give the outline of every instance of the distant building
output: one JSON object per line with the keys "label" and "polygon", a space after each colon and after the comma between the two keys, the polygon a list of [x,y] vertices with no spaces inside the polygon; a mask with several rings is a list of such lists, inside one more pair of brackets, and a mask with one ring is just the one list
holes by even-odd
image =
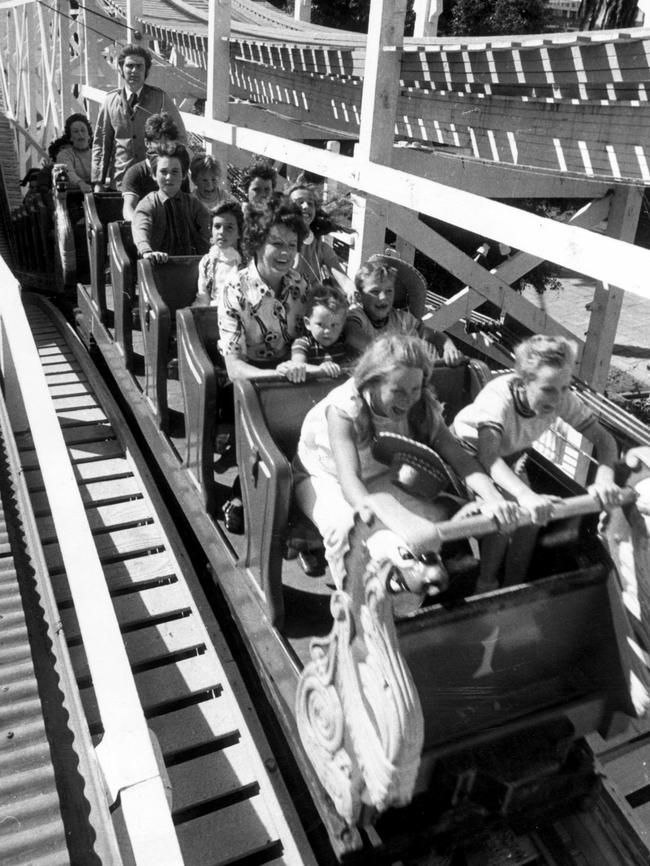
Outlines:
{"label": "distant building", "polygon": [[580,6],[580,0],[546,0],[545,5],[546,12],[545,23],[545,31],[550,32],[570,31],[578,29],[578,14]]}

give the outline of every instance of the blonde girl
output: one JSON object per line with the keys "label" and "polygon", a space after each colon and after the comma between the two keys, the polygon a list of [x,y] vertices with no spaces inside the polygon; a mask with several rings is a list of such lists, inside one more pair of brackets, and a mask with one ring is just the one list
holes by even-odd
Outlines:
{"label": "blonde girl", "polygon": [[418,337],[392,334],[380,337],[367,348],[357,363],[353,377],[335,389],[308,413],[303,424],[295,462],[296,478],[295,493],[299,506],[314,522],[323,536],[327,557],[330,563],[345,542],[355,513],[371,490],[375,491],[388,484],[389,469],[373,457],[372,446],[374,436],[383,431],[409,436],[435,449],[485,503],[488,511],[503,525],[508,525],[516,516],[518,508],[504,500],[477,462],[454,438],[443,421],[440,405],[431,385],[432,364],[425,343]]}

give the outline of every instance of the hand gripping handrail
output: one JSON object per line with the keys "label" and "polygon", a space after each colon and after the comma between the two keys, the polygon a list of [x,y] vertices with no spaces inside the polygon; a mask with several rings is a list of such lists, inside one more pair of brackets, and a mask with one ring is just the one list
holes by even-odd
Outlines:
{"label": "hand gripping handrail", "polygon": [[60,427],[55,413],[20,297],[20,287],[4,262],[0,259],[0,278],[3,288],[0,297],[1,364],[7,401],[14,423],[22,427],[28,422],[42,474],[88,661],[104,733],[96,752],[112,800],[119,798],[137,866],[180,866],[183,860],[151,739],[138,696],[118,624]]}

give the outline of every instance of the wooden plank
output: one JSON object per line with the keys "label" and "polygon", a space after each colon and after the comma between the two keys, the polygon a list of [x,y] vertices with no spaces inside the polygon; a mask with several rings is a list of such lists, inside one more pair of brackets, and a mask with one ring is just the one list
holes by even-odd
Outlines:
{"label": "wooden plank", "polygon": [[[131,464],[124,458],[115,458],[111,459],[103,459],[82,463],[78,463],[73,466],[75,476],[79,482],[86,483],[94,482],[116,478],[128,477],[133,475]],[[30,492],[43,490],[43,484],[41,472],[35,469],[26,471],[25,476]]]}
{"label": "wooden plank", "polygon": [[[87,507],[86,512],[92,532],[115,530],[116,528],[143,523],[151,519],[152,515],[150,504],[141,497],[112,504],[104,505],[97,507]],[[52,517],[48,515],[36,519],[42,544],[49,543],[56,539],[56,534]]]}
{"label": "wooden plank", "polygon": [[[270,835],[270,829],[262,824],[256,808],[259,798],[253,798],[199,818],[176,826],[177,833],[184,856],[194,866],[219,866],[256,853],[262,858],[264,853],[276,850],[278,856],[282,850],[280,842]],[[265,862],[269,855],[256,862]],[[246,832],[242,833],[242,827],[246,827]]]}
{"label": "wooden plank", "polygon": [[88,393],[84,394],[77,394],[66,396],[57,397],[53,398],[54,408],[58,415],[68,410],[94,408],[97,406],[97,402],[92,394]]}
{"label": "wooden plank", "polygon": [[213,698],[152,718],[149,723],[157,738],[162,751],[168,764],[183,755],[178,752],[180,743],[184,753],[208,751],[210,746],[215,740],[235,743],[240,741],[240,733],[227,704],[220,695]]}
{"label": "wooden plank", "polygon": [[[104,565],[104,576],[111,595],[122,594],[131,590],[137,590],[139,585],[149,586],[176,581],[175,566],[169,555],[166,551],[154,553],[127,559]],[[65,575],[61,574],[52,577],[58,604],[70,603],[71,598]]]}
{"label": "wooden plank", "polygon": [[230,795],[245,786],[255,785],[257,780],[244,744],[238,743],[219,750],[173,766],[168,770],[173,792],[173,808],[175,812],[185,809],[192,804],[206,800]]}
{"label": "wooden plank", "polygon": [[[168,660],[193,652],[198,655],[205,647],[193,617],[190,616],[124,634],[124,642],[131,667],[141,669],[146,666],[152,666],[158,662],[164,663]],[[82,646],[74,646],[69,650],[77,679],[89,679],[90,674]]]}
{"label": "wooden plank", "polygon": [[80,424],[95,424],[108,420],[106,413],[99,407],[95,406],[94,408],[72,410],[68,410],[63,414],[57,412],[59,422],[62,428],[72,426],[77,426]]}
{"label": "wooden plank", "polygon": [[642,788],[650,785],[650,743],[642,744],[634,743],[630,751],[611,760],[603,762],[607,774],[617,787],[621,794],[626,797]]}
{"label": "wooden plank", "polygon": [[[164,536],[159,527],[154,524],[118,531],[93,537],[102,564],[126,556],[148,552],[164,546]],[[64,567],[63,561],[58,544],[48,544],[43,546],[47,564],[52,572],[62,571]]]}
{"label": "wooden plank", "polygon": [[[108,439],[100,440],[92,439],[87,442],[79,444],[73,444],[68,447],[68,451],[71,461],[75,464],[91,460],[96,461],[105,461],[113,459],[118,459],[124,454],[123,449],[118,440],[114,439]],[[21,460],[24,470],[34,470],[40,465],[35,451],[26,450],[21,452]]]}
{"label": "wooden plank", "polygon": [[62,397],[77,396],[84,394],[92,396],[93,392],[86,379],[80,376],[76,377],[69,376],[69,380],[55,384],[48,380],[48,389],[53,401]]}
{"label": "wooden plank", "polygon": [[[68,446],[77,444],[95,442],[100,442],[116,439],[115,434],[110,424],[101,424],[83,425],[76,427],[69,427],[62,431],[64,441]],[[17,435],[17,444],[21,452],[33,449],[34,446],[31,434],[25,432]]]}
{"label": "wooden plank", "polygon": [[79,383],[87,383],[87,379],[80,370],[79,372],[70,370],[71,371],[61,372],[60,373],[52,372],[46,373],[48,387],[52,392],[57,386],[69,385]]}
{"label": "wooden plank", "polygon": [[[92,504],[96,505],[107,504],[135,496],[140,492],[140,486],[136,478],[132,477],[113,479],[85,484],[79,486],[82,502],[87,506]],[[36,516],[43,516],[50,511],[46,493],[38,490],[31,495],[32,506]]]}
{"label": "wooden plank", "polygon": [[[154,620],[167,622],[188,614],[187,598],[180,584],[175,583],[159,587],[154,587],[126,595],[113,597],[113,604],[121,632],[140,630],[152,626]],[[78,643],[80,638],[79,627],[74,609],[70,607],[61,609],[61,619],[67,639],[71,644]],[[168,692],[167,686],[158,682],[158,697]]]}

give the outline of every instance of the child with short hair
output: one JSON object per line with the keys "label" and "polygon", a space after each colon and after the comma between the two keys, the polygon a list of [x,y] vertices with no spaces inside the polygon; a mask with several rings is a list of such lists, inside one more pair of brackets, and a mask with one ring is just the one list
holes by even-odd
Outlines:
{"label": "child with short hair", "polygon": [[210,306],[219,306],[225,286],[234,279],[242,263],[242,256],[240,252],[240,244],[243,227],[243,213],[240,204],[233,200],[224,202],[211,210],[211,246],[209,251],[200,261],[198,271],[198,290],[193,306],[197,307]]}
{"label": "child with short hair", "polygon": [[151,169],[159,189],[148,194],[138,203],[133,217],[132,228],[133,240],[140,256],[155,263],[165,263],[170,255],[175,256],[207,253],[209,246],[209,214],[204,205],[188,193],[182,191],[181,186],[189,167],[189,153],[182,144],[170,143],[164,146],[159,146],[150,158]]}
{"label": "child with short hair", "polygon": [[505,527],[517,517],[518,509],[514,503],[506,501],[476,461],[451,434],[442,417],[441,407],[431,385],[432,363],[425,342],[416,336],[384,334],[370,344],[356,364],[353,376],[332,391],[308,412],[303,423],[294,465],[295,494],[298,505],[315,523],[323,537],[327,557],[335,575],[337,557],[345,544],[357,510],[361,507],[371,488],[376,490],[381,478],[388,478],[390,470],[372,455],[372,442],[379,432],[388,432],[410,437],[436,450],[484,501],[484,507]]}
{"label": "child with short hair", "polygon": [[[460,410],[453,422],[452,431],[471,452],[504,493],[529,511],[536,525],[545,524],[552,515],[555,498],[534,492],[531,488],[521,459],[532,445],[559,417],[592,442],[598,454],[599,464],[595,479],[589,490],[598,496],[605,509],[617,505],[620,489],[614,480],[614,464],[617,458],[615,439],[603,428],[587,405],[570,388],[575,358],[575,347],[564,337],[536,335],[521,342],[515,350],[515,371],[498,376],[487,383],[472,404]],[[517,531],[506,556],[509,540],[501,536],[490,536],[488,547],[482,558],[482,583],[488,588],[498,578],[505,558],[505,583],[509,584],[525,578],[538,530],[526,527]]]}
{"label": "child with short hair", "polygon": [[361,301],[361,308],[352,309],[348,316],[345,329],[345,339],[347,344],[358,351],[363,351],[380,333],[393,332],[424,337],[431,343],[449,366],[454,366],[460,363],[463,357],[450,338],[442,332],[426,332],[421,321],[408,310],[395,309],[393,305],[395,296],[397,269],[389,266],[380,261],[370,260],[363,264],[355,276],[355,285]]}
{"label": "child with short hair", "polygon": [[195,156],[190,163],[190,176],[194,186],[193,193],[207,208],[211,209],[223,203],[227,198],[220,186],[222,174],[221,166],[218,160],[209,154],[202,153]]}
{"label": "child with short hair", "polygon": [[309,292],[307,298],[304,319],[306,334],[295,339],[291,348],[291,359],[278,365],[277,371],[294,383],[304,381],[308,372],[318,372],[336,379],[341,373],[341,366],[349,357],[349,349],[341,338],[345,322],[348,305],[347,300],[341,291],[333,286],[316,284]]}

